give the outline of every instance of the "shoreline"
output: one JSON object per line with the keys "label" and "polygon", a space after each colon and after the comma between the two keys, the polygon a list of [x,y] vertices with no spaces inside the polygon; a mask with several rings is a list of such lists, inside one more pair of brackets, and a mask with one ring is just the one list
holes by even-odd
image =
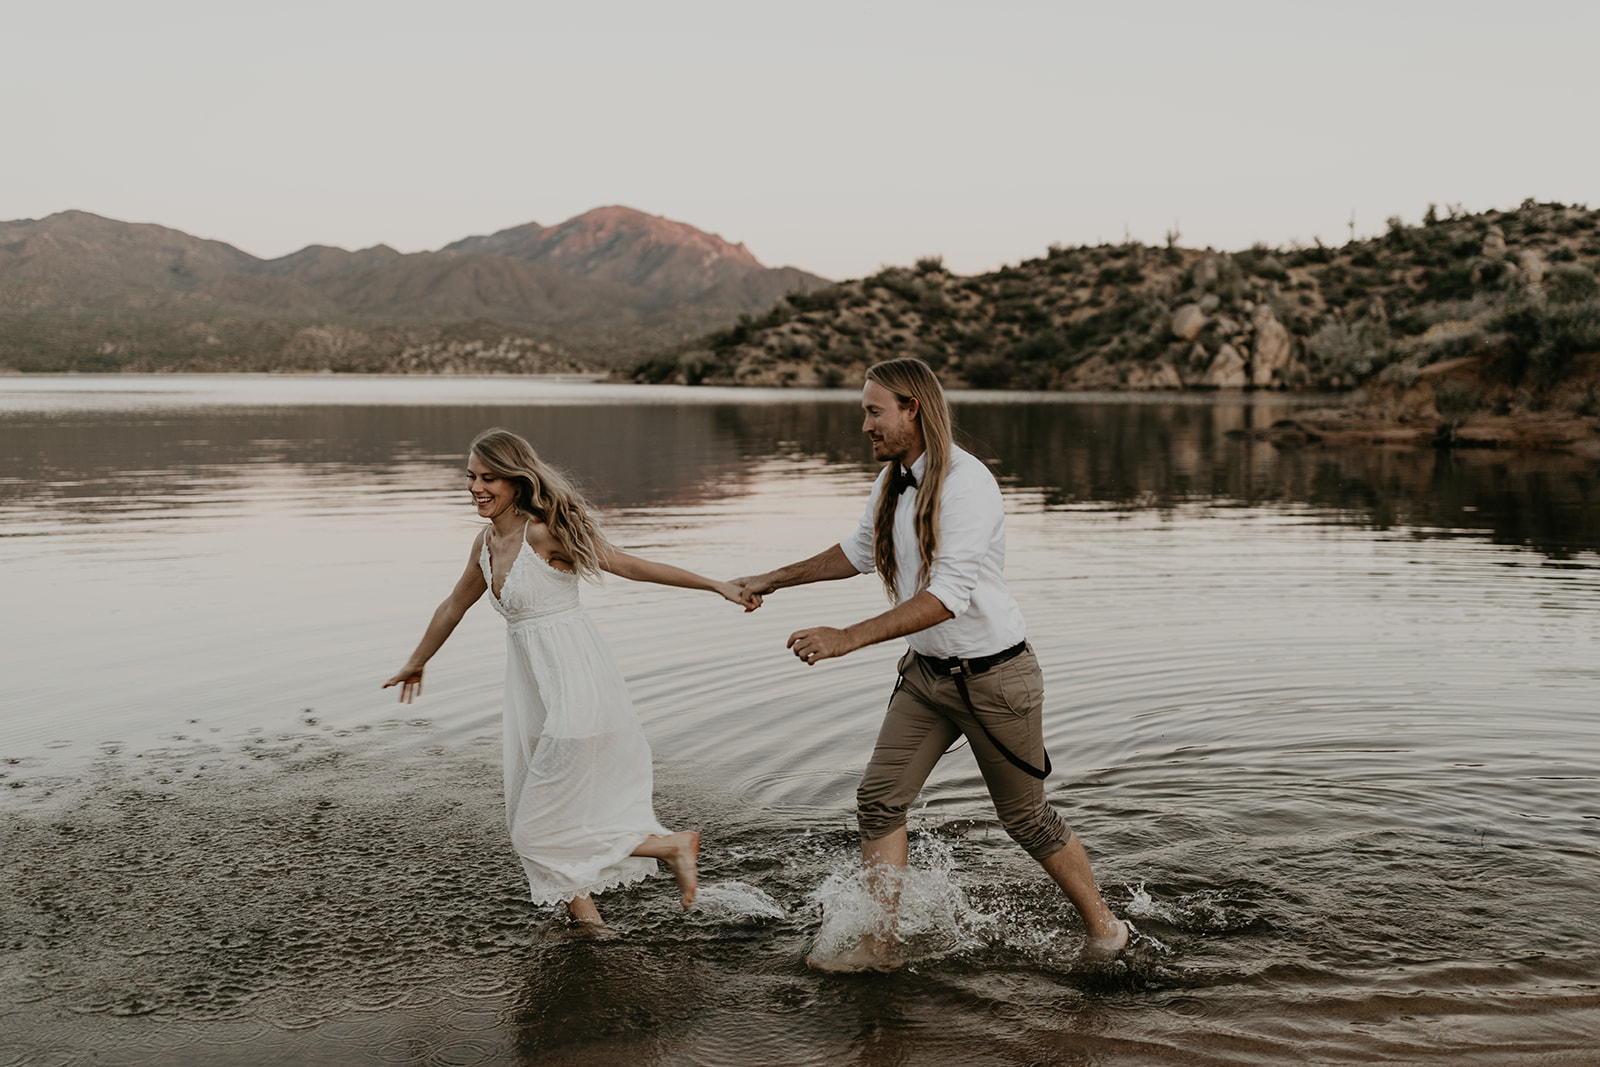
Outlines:
{"label": "shoreline", "polygon": [[[1063,402],[1281,405],[1307,409],[1266,427],[1228,430],[1230,438],[1266,442],[1281,448],[1372,448],[1560,452],[1600,459],[1600,413],[1585,415],[1583,406],[1600,388],[1600,356],[1585,358],[1584,373],[1542,399],[1543,410],[1527,410],[1531,397],[1486,383],[1484,369],[1471,357],[1426,368],[1407,385],[1378,376],[1362,388],[1343,394],[1282,389],[1064,390],[951,389],[952,396],[969,403],[1046,399]],[[407,372],[311,371],[287,369],[264,371],[125,370],[106,372],[65,371],[27,372],[0,367],[0,382],[115,381],[150,383],[181,380],[342,381],[524,382],[528,384],[615,387],[621,392],[665,390],[702,399],[725,398],[730,394],[851,395],[849,386],[779,386],[641,383],[612,371],[528,373],[481,371]],[[1500,410],[1440,413],[1441,401],[1452,390],[1474,397],[1476,406],[1495,404]],[[1328,402],[1343,396],[1344,407]],[[1515,403],[1524,410],[1503,410]]]}

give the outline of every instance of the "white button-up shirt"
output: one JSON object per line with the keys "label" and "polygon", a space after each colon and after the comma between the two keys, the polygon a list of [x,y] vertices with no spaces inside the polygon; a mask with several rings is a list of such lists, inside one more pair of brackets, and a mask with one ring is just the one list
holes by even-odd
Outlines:
{"label": "white button-up shirt", "polygon": [[[937,547],[927,588],[955,617],[905,637],[917,653],[936,658],[972,658],[994,654],[1025,639],[1025,624],[1019,608],[1004,581],[1005,533],[1003,500],[996,479],[980,460],[955,446],[943,487]],[[917,488],[908,488],[901,494],[894,517],[897,602],[902,603],[916,595],[921,561],[914,523]],[[891,464],[877,479],[855,533],[839,545],[860,574],[874,572],[873,534],[876,505],[894,469]],[[910,468],[920,487],[923,481],[927,459],[926,451]]]}

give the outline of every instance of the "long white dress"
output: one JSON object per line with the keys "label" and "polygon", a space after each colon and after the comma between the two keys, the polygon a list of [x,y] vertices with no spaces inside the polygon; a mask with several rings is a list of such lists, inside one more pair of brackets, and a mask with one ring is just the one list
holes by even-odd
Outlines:
{"label": "long white dress", "polygon": [[579,599],[579,576],[556,569],[526,543],[526,534],[496,597],[487,534],[479,558],[493,605],[507,621],[507,653],[503,731],[504,777],[507,821],[513,846],[521,859],[535,904],[554,903],[643,880],[656,870],[656,860],[628,855],[650,835],[667,835],[653,812],[651,754],[620,670]]}

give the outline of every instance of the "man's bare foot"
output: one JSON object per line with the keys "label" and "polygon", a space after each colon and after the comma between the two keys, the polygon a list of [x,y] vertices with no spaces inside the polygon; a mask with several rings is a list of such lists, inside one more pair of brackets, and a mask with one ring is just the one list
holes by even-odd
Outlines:
{"label": "man's bare foot", "polygon": [[667,849],[661,857],[670,867],[681,893],[682,908],[689,909],[696,898],[698,886],[697,873],[697,856],[700,845],[700,835],[693,831],[680,831],[658,839]]}
{"label": "man's bare foot", "polygon": [[806,958],[807,967],[827,973],[893,972],[903,966],[905,961],[898,943],[869,935],[865,937],[852,948],[836,956],[824,957],[809,954]]}
{"label": "man's bare foot", "polygon": [[1131,929],[1126,921],[1120,920],[1112,920],[1115,929],[1113,933],[1105,937],[1091,937],[1087,940],[1085,955],[1092,959],[1101,960],[1112,960],[1128,945],[1131,935]]}

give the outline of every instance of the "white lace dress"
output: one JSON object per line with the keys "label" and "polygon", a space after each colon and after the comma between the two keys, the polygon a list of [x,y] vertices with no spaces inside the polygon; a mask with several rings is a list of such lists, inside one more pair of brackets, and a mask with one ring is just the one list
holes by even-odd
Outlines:
{"label": "white lace dress", "polygon": [[649,836],[668,834],[653,812],[651,753],[617,664],[579,600],[579,577],[556,569],[527,544],[525,534],[497,597],[487,535],[479,559],[494,607],[507,619],[507,659],[503,723],[505,800],[511,841],[526,871],[534,903],[553,903],[639,881],[656,871],[656,860],[628,855]]}

